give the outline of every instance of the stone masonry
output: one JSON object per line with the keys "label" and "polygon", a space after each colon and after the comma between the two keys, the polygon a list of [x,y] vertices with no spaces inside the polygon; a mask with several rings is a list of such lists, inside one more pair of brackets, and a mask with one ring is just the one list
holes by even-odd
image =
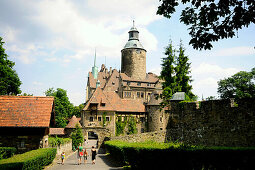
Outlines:
{"label": "stone masonry", "polygon": [[124,49],[120,52],[122,52],[121,71],[122,73],[126,73],[129,77],[140,80],[144,80],[146,77],[146,51],[142,49]]}

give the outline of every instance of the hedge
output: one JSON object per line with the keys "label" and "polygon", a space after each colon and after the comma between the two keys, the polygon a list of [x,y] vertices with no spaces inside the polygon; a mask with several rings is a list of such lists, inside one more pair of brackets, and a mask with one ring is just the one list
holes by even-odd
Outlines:
{"label": "hedge", "polygon": [[57,137],[49,137],[49,146],[52,147],[56,147],[62,144],[65,144],[70,142],[73,140],[70,138],[60,138],[56,136]]}
{"label": "hedge", "polygon": [[213,169],[254,169],[255,155],[255,148],[253,147],[246,148],[242,147],[211,147],[191,146],[182,144],[164,143],[166,144],[156,143],[131,143],[116,141],[106,141],[105,144],[107,150],[113,158],[117,159],[123,165],[127,164],[132,166],[130,167],[133,169],[185,169],[189,170],[194,169],[202,169],[206,170]]}
{"label": "hedge", "polygon": [[36,170],[43,169],[43,167],[49,165],[54,159],[56,155],[57,149],[55,148],[40,148],[42,149],[33,150],[22,154],[14,155],[13,157],[6,159],[0,160],[0,168],[1,170],[12,169],[19,169],[21,170],[34,169]]}
{"label": "hedge", "polygon": [[0,160],[3,159],[5,159],[11,157],[16,153],[17,149],[14,147],[0,147]]}

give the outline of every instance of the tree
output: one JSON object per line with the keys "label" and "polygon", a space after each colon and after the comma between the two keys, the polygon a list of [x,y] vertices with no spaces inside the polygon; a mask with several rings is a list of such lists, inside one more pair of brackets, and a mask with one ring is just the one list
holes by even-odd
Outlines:
{"label": "tree", "polygon": [[77,117],[81,117],[81,113],[83,108],[84,108],[84,104],[80,104],[79,106],[74,106],[72,115],[75,115]]}
{"label": "tree", "polygon": [[15,64],[13,61],[8,60],[8,56],[5,52],[5,50],[3,47],[4,42],[2,42],[2,38],[0,36],[0,95],[16,95],[21,93],[20,86],[22,84],[16,72],[13,68]]}
{"label": "tree", "polygon": [[182,12],[180,17],[180,21],[185,24],[189,26],[191,38],[190,43],[194,49],[212,49],[212,41],[217,41],[220,39],[231,38],[236,35],[236,32],[244,27],[248,27],[251,23],[255,23],[255,0],[221,0],[214,2],[214,0],[158,0],[163,2],[158,8],[157,14],[162,15],[167,18],[171,18],[171,16],[175,11],[175,9],[180,3],[187,6]]}
{"label": "tree", "polygon": [[162,81],[163,80],[162,84],[162,88],[163,90],[161,98],[163,99],[163,102],[161,104],[162,106],[166,106],[169,102],[172,97],[172,96],[177,90],[176,81],[174,63],[176,58],[175,51],[173,48],[172,42],[170,41],[169,45],[166,47],[165,52],[166,57],[162,59],[162,68],[161,73],[159,77]]}
{"label": "tree", "polygon": [[187,56],[184,54],[185,50],[183,46],[182,41],[180,41],[180,42],[179,51],[178,49],[179,54],[176,61],[176,68],[175,66],[176,77],[177,91],[181,92],[185,92],[186,96],[188,99],[189,100],[193,99],[193,98],[195,95],[191,92],[192,88],[192,86],[188,83],[192,83],[191,76],[189,76],[190,72],[190,64],[192,64],[188,62],[189,60],[188,56]]}
{"label": "tree", "polygon": [[223,99],[232,98],[238,99],[245,98],[254,98],[255,96],[255,68],[254,68],[250,71],[252,72],[241,71],[228,78],[221,80],[218,83],[218,93],[219,93],[221,98]]}
{"label": "tree", "polygon": [[67,94],[66,90],[59,88],[58,87],[56,91],[55,92],[54,88],[49,88],[45,93],[46,96],[54,96],[55,110],[55,115],[56,127],[59,127],[64,128],[67,124],[67,119],[72,117],[73,113],[73,104],[71,103],[70,102],[67,96]]}
{"label": "tree", "polygon": [[[179,50],[174,49],[171,40],[169,44],[166,48],[165,53],[166,57],[162,59],[162,69],[161,74],[159,77],[162,81],[163,79],[162,86],[163,92],[161,98],[164,100],[161,104],[162,107],[168,105],[174,93],[179,92],[185,92],[187,101],[188,100],[193,100],[195,96],[191,91],[193,87],[189,84],[192,80],[191,81],[191,76],[189,76],[190,72],[190,63],[188,62],[188,58],[189,57],[184,54],[185,50],[183,46],[182,42],[180,42]],[[177,56],[176,53],[180,53]]]}
{"label": "tree", "polygon": [[78,122],[75,126],[75,130],[71,133],[71,136],[73,148],[77,148],[81,142],[82,145],[84,141],[84,137],[83,136],[81,127],[78,125]]}

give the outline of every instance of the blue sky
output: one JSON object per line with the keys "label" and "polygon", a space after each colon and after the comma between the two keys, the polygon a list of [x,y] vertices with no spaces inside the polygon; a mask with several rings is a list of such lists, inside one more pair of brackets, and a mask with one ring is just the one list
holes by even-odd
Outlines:
{"label": "blue sky", "polygon": [[79,0],[72,1],[64,0],[38,0],[34,1],[22,0],[0,0],[0,35],[5,43],[4,47],[11,60],[16,62],[15,68],[22,82],[21,88],[22,92],[32,94],[35,96],[43,96],[45,91],[50,87],[66,89],[71,102],[76,105],[85,102],[87,77],[88,73],[92,68],[95,48],[97,49],[97,66],[99,67],[106,62],[106,66],[120,69],[120,63],[121,51],[128,39],[128,32],[132,25],[132,20],[135,20],[135,24],[140,33],[140,40],[142,44],[147,51],[147,72],[153,72],[159,75],[161,67],[161,58],[164,57],[163,52],[168,43],[170,38],[177,49],[181,38],[186,49],[185,54],[189,56],[191,64],[193,92],[200,97],[217,96],[217,81],[230,76],[242,70],[249,71],[255,66],[255,25],[253,24],[239,31],[237,36],[231,39],[221,40],[213,44],[213,50],[201,51],[194,50],[188,43],[190,38],[186,26],[179,22],[179,17],[182,7],[178,8],[176,13],[170,19],[166,19],[161,16],[155,15],[159,2],[154,0],[127,1],[107,0],[101,1],[89,0],[85,1]]}

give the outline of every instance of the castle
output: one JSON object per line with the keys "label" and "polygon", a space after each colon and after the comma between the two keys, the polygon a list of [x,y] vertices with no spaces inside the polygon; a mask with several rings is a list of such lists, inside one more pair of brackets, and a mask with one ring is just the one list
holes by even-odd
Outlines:
{"label": "castle", "polygon": [[[122,124],[127,124],[131,120],[135,121],[136,131],[137,133],[141,133],[151,131],[166,129],[166,124],[164,120],[164,112],[160,111],[159,105],[160,101],[156,100],[154,96],[160,95],[162,91],[162,87],[161,82],[157,75],[150,72],[146,74],[146,51],[139,40],[139,32],[133,23],[133,27],[129,31],[129,38],[123,49],[121,51],[121,71],[111,68],[108,70],[103,63],[102,65],[100,71],[96,65],[96,56],[95,54],[94,65],[91,72],[88,73],[87,89],[86,94],[86,102],[81,117],[81,123],[88,136],[92,133],[96,133],[101,140],[106,136],[115,136],[116,130],[116,122],[119,121],[124,123]],[[128,125],[126,125],[121,133],[125,134],[129,134]]]}

